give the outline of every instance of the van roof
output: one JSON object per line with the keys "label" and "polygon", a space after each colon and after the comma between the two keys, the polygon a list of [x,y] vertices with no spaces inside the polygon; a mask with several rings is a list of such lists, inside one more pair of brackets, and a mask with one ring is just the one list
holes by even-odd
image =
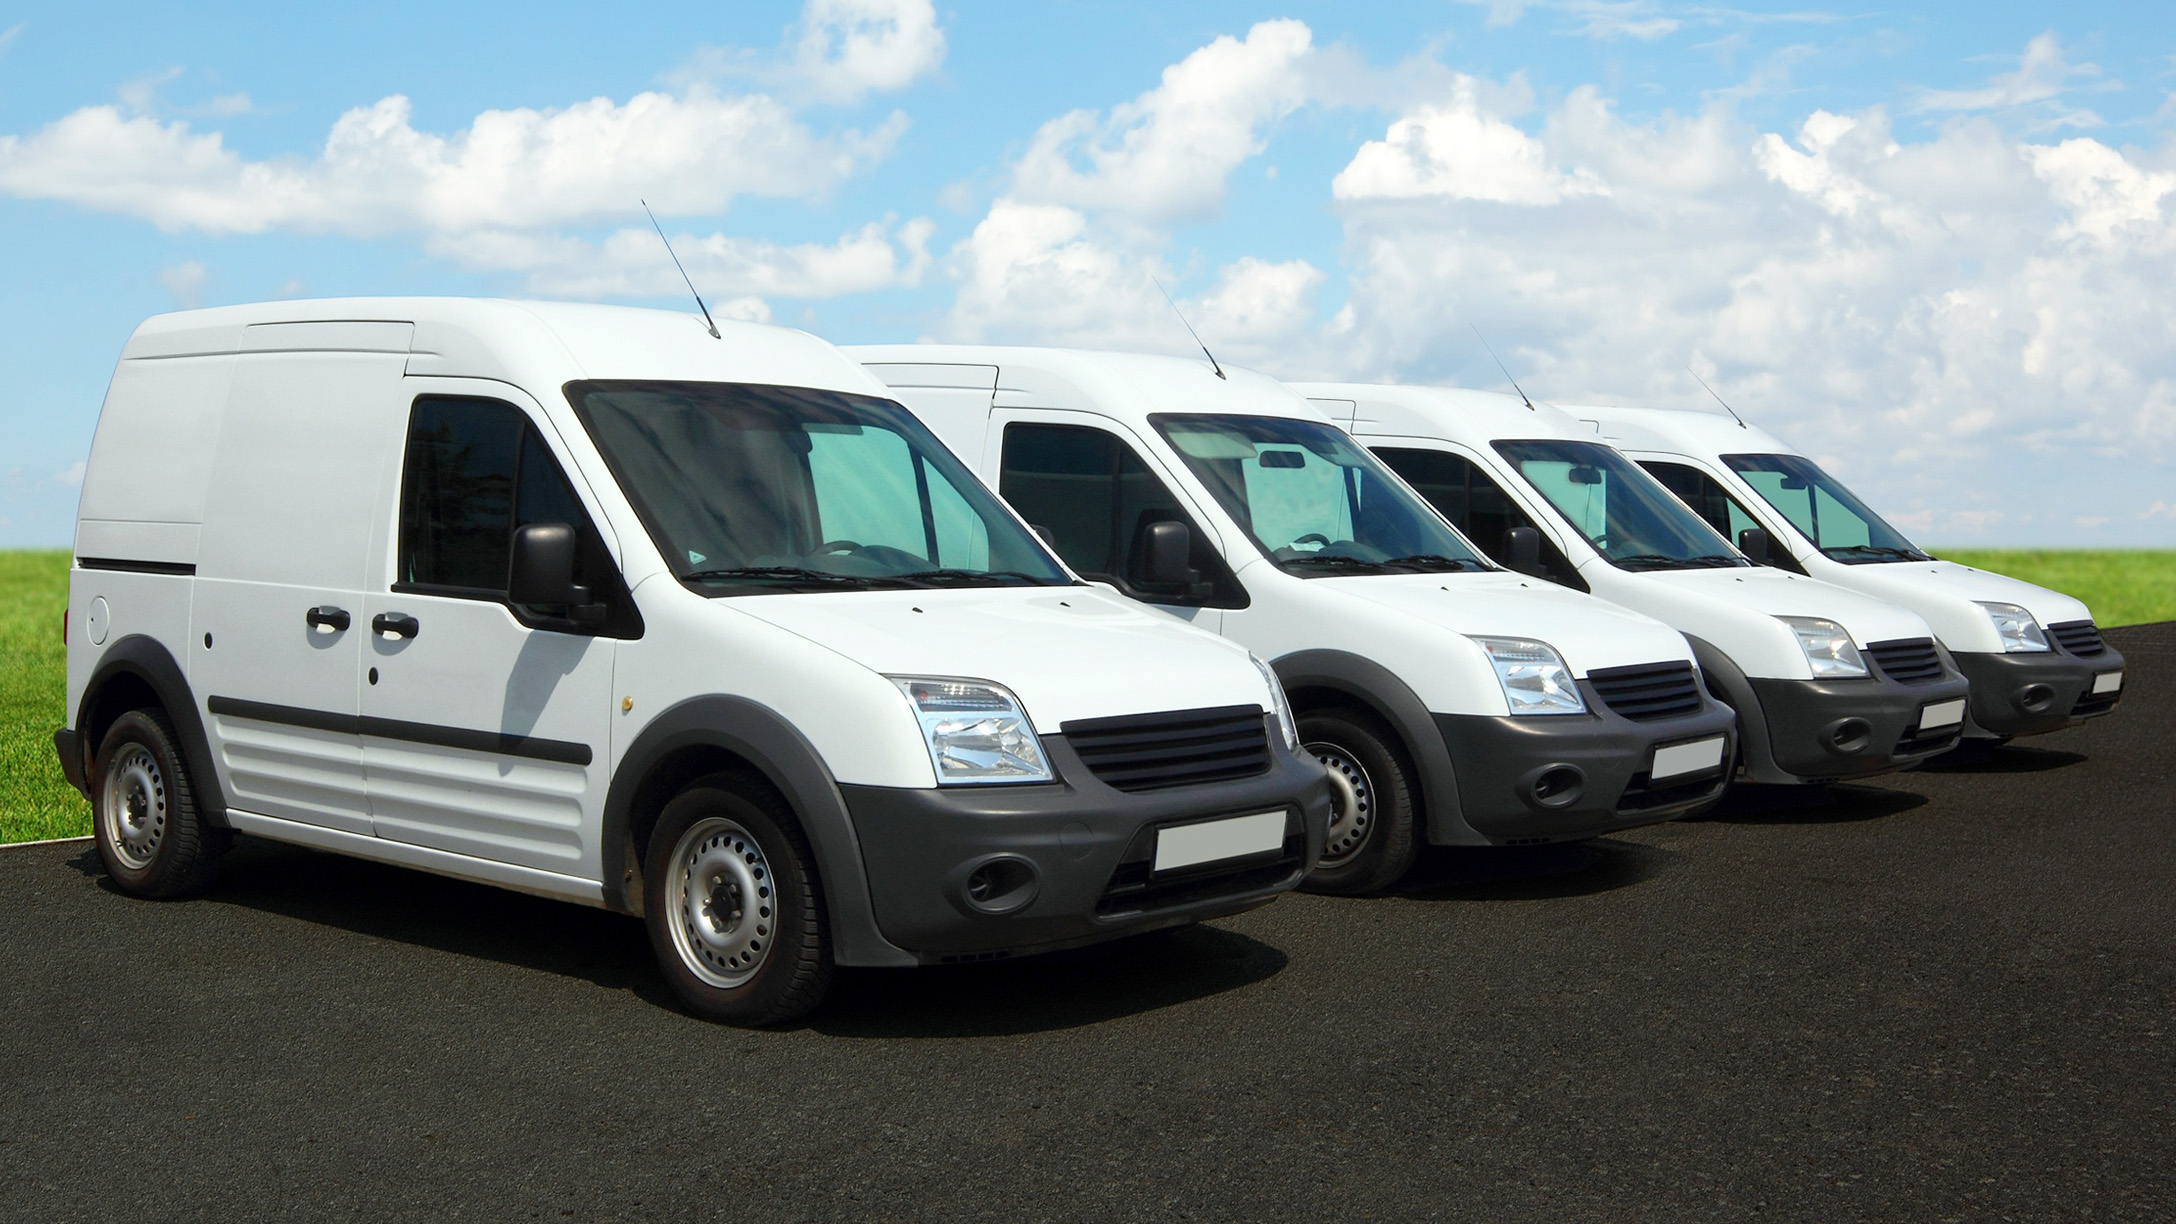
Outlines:
{"label": "van roof", "polygon": [[121,354],[125,360],[268,352],[369,352],[409,354],[408,373],[495,378],[540,389],[579,379],[631,378],[759,383],[882,394],[882,387],[825,341],[798,330],[765,324],[719,321],[720,338],[712,339],[699,317],[681,312],[579,303],[440,297],[296,299],[154,315],[138,327]]}
{"label": "van roof", "polygon": [[1599,425],[1605,440],[1623,449],[1706,455],[1748,453],[1771,454],[1797,454],[1796,449],[1756,426],[1741,425],[1731,417],[1715,412],[1668,409],[1647,409],[1610,406],[1566,406],[1565,411]]}
{"label": "van roof", "polygon": [[1262,373],[1226,364],[1222,380],[1204,359],[1076,349],[974,344],[898,344],[845,346],[847,355],[867,365],[884,367],[885,382],[898,387],[951,387],[992,390],[992,407],[1086,408],[1141,424],[1149,414],[1170,412],[1270,415],[1328,422],[1327,415],[1278,381]]}
{"label": "van roof", "polygon": [[1592,426],[1547,403],[1538,403],[1530,410],[1518,395],[1461,388],[1406,385],[1303,382],[1289,384],[1357,433],[1397,436],[1442,437],[1479,443],[1530,438],[1568,438],[1591,441],[1600,440]]}

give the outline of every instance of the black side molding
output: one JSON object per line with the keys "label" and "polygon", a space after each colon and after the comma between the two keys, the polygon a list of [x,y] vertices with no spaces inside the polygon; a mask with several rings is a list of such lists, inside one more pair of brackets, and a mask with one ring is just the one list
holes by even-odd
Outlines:
{"label": "black side molding", "polygon": [[365,716],[358,716],[216,696],[209,697],[207,705],[212,714],[337,733],[344,733],[588,767],[594,757],[589,744]]}
{"label": "black side molding", "polygon": [[193,563],[164,562],[130,559],[81,557],[76,559],[76,567],[86,569],[182,576],[194,576],[197,566]]}
{"label": "black side molding", "polygon": [[53,736],[56,752],[65,778],[71,787],[87,799],[91,799],[87,777],[87,769],[80,737],[73,729],[62,728],[55,731]]}

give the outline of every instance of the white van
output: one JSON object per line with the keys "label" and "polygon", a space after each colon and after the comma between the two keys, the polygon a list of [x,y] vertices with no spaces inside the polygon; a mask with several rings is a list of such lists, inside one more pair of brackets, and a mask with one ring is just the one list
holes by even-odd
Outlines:
{"label": "white van", "polygon": [[778,1022],[815,1006],[834,968],[994,959],[1248,910],[1298,883],[1322,849],[1330,784],[1298,744],[1273,676],[1242,649],[1084,585],[862,368],[808,334],[624,308],[461,300],[284,302],[154,317],[128,341],[105,402],[83,484],[70,587],[67,726],[54,737],[66,775],[93,803],[98,853],[124,891],[162,897],[198,887],[231,830],[643,915],[665,976],[695,1013],[738,1023]]}
{"label": "white van", "polygon": [[1956,745],[1965,717],[1967,682],[1946,662],[1925,621],[1908,610],[1811,579],[1753,564],[1637,466],[1600,441],[1592,428],[1547,405],[1530,407],[1518,397],[1483,391],[1345,384],[1295,384],[1295,388],[1345,422],[1356,436],[1473,538],[1514,567],[1643,611],[1685,632],[1708,682],[1741,716],[1743,777],[1761,783],[1828,782],[1895,771]]}
{"label": "white van", "polygon": [[1755,528],[1768,538],[1765,562],[1907,607],[1924,618],[1972,686],[1967,734],[1977,739],[2003,739],[2061,729],[2110,712],[2121,698],[2124,658],[2103,641],[2086,605],[2071,597],[2019,580],[1936,559],[1919,549],[1813,461],[1759,428],[1706,412],[1564,406],[1567,413],[1599,425],[1604,438],[1648,470],[1719,531],[1734,539]]}
{"label": "white van", "polygon": [[1331,892],[1369,892],[1392,885],[1413,862],[1418,844],[1517,845],[1582,839],[1679,815],[1720,795],[1734,715],[1703,692],[1684,637],[1654,620],[1494,566],[1320,412],[1269,377],[1194,360],[1048,349],[957,345],[849,347],[1047,538],[1077,572],[1247,646],[1274,665],[1297,711],[1302,741],[1328,765],[1339,794],[1326,852],[1308,887]]}

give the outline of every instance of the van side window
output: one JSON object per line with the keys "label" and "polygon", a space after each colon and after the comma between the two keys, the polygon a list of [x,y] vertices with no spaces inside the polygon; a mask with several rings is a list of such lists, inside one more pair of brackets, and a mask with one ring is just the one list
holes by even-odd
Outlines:
{"label": "van side window", "polygon": [[[600,593],[623,590],[616,570],[565,475],[534,426],[516,407],[493,400],[423,397],[412,409],[402,477],[396,590],[488,598],[505,596],[513,530],[533,523],[564,522],[576,528],[578,540],[578,578]],[[625,637],[610,625],[604,631]]]}
{"label": "van side window", "polygon": [[[1641,461],[1641,466],[1735,545],[1740,531],[1761,526],[1719,481],[1692,465],[1658,461]],[[1805,570],[1779,540],[1772,544],[1769,556],[1772,565],[1803,574]]]}
{"label": "van side window", "polygon": [[1505,535],[1512,527],[1534,528],[1540,537],[1541,559],[1547,580],[1582,591],[1591,590],[1567,557],[1502,488],[1484,470],[1463,456],[1437,449],[1371,448],[1373,453],[1417,491],[1490,558],[1500,564],[1509,564]]}
{"label": "van side window", "polygon": [[[1246,595],[1203,530],[1182,507],[1178,499],[1125,441],[1102,429],[1081,426],[1014,423],[1005,428],[999,492],[1028,523],[1048,532],[1060,557],[1083,576],[1111,582],[1129,594],[1158,603],[1229,608],[1247,607]],[[1189,563],[1212,589],[1207,596],[1139,588],[1147,527],[1165,520],[1186,524],[1193,540]]]}

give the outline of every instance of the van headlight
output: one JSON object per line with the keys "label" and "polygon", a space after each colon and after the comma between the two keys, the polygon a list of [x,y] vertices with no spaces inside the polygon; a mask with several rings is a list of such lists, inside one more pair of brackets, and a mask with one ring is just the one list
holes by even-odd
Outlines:
{"label": "van headlight", "polygon": [[1512,715],[1580,714],[1587,710],[1572,673],[1557,651],[1546,643],[1528,639],[1472,637],[1490,659]]}
{"label": "van headlight", "polygon": [[1039,740],[1018,699],[1004,687],[983,681],[936,677],[890,677],[913,703],[939,785],[1052,781],[1053,775]]}
{"label": "van headlight", "polygon": [[1295,717],[1287,697],[1275,672],[1268,663],[1250,653],[1249,657],[1262,674],[1265,682],[1268,686],[1274,703],[1271,712],[1276,718],[1284,745],[1288,751],[1296,751],[1299,743]]}
{"label": "van headlight", "polygon": [[1869,673],[1865,663],[1847,630],[1835,621],[1821,618],[1784,616],[1777,618],[1790,628],[1807,661],[1814,679],[1866,677]]}
{"label": "van headlight", "polygon": [[2020,606],[2006,603],[1975,601],[1990,619],[2005,653],[2043,652],[2051,650],[2042,628],[2028,610]]}

